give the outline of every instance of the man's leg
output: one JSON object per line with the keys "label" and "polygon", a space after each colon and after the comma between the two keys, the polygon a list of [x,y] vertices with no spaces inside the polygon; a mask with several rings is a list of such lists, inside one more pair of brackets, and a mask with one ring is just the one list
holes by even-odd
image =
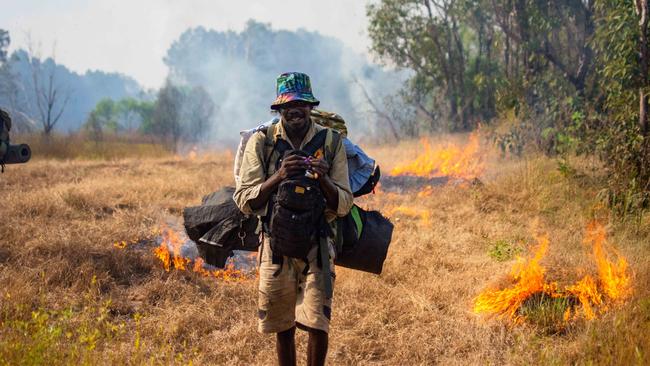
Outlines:
{"label": "man's leg", "polygon": [[296,365],[295,335],[295,331],[296,327],[295,326],[283,332],[276,333],[276,348],[278,357],[279,365],[282,366],[292,366]]}
{"label": "man's leg", "polygon": [[[298,282],[299,287],[297,296],[296,315],[296,323],[299,328],[308,332],[309,336],[307,354],[307,365],[324,365],[326,358],[328,347],[328,335],[329,325],[332,313],[332,299],[326,297],[322,275],[316,250],[316,246],[312,256],[307,256],[310,260],[309,265],[309,269],[306,276],[300,278]],[[334,280],[334,264],[330,257],[330,266],[333,273],[329,274]],[[330,244],[330,256],[333,257],[333,248]]]}
{"label": "man's leg", "polygon": [[294,339],[295,331],[295,308],[297,293],[297,280],[293,268],[285,258],[282,265],[278,263],[274,264],[268,238],[264,239],[259,270],[258,315],[258,330],[263,333],[276,333],[276,347],[279,365],[296,365],[295,343]]}
{"label": "man's leg", "polygon": [[307,328],[309,336],[308,344],[307,357],[307,366],[320,366],[325,365],[325,363],[328,347],[328,333],[321,330],[311,328]]}

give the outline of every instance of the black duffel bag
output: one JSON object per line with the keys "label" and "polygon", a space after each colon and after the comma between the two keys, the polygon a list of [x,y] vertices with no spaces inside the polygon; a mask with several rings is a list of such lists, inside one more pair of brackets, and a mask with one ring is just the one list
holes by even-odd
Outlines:
{"label": "black duffel bag", "polygon": [[236,205],[232,197],[235,189],[231,187],[226,187],[204,197],[200,206],[188,207],[183,210],[184,224],[188,237],[196,243],[200,256],[209,264],[217,267],[223,268],[228,257],[232,256],[234,250],[256,251],[259,245],[259,237],[256,232],[259,220],[256,216],[243,214]]}
{"label": "black duffel bag", "polygon": [[335,265],[376,274],[381,274],[391,240],[394,225],[377,211],[366,211],[355,205],[348,215],[337,220],[337,255],[335,259]]}

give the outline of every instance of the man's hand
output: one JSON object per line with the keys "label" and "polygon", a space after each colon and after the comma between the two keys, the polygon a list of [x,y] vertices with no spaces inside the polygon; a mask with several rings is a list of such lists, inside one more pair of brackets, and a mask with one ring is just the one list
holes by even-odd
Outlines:
{"label": "man's hand", "polygon": [[296,175],[309,168],[309,164],[306,162],[304,157],[296,155],[291,155],[283,159],[280,167],[276,173],[280,181]]}
{"label": "man's hand", "polygon": [[251,209],[255,210],[261,207],[267,203],[273,191],[275,191],[282,181],[298,174],[309,168],[309,164],[305,160],[305,158],[297,155],[291,155],[282,160],[281,167],[268,179],[262,183],[259,194],[256,198],[250,200],[249,203]]}
{"label": "man's hand", "polygon": [[323,193],[326,199],[327,207],[332,210],[336,211],[338,206],[338,191],[336,187],[330,178],[328,174],[329,174],[330,166],[328,162],[323,159],[313,158],[309,160],[310,164],[310,169],[318,174],[318,180]]}
{"label": "man's hand", "polygon": [[319,159],[314,158],[310,159],[310,166],[311,170],[318,174],[318,178],[319,180],[327,176],[328,172],[329,174],[330,167],[327,161],[323,159]]}

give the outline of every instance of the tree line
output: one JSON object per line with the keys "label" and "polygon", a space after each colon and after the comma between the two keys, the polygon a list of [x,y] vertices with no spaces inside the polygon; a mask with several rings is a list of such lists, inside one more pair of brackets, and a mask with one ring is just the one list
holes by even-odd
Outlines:
{"label": "tree line", "polygon": [[206,133],[212,123],[216,107],[209,94],[202,87],[185,87],[177,86],[168,81],[157,93],[155,100],[140,100],[133,98],[126,98],[115,101],[109,98],[101,99],[90,113],[83,127],[93,140],[101,141],[105,133],[131,135],[138,134],[157,137],[159,141],[167,143],[171,151],[175,151],[179,141],[194,143],[205,143]]}
{"label": "tree line", "polygon": [[178,86],[168,80],[158,92],[143,93],[135,82],[122,76],[97,72],[89,72],[82,76],[74,74],[51,58],[42,60],[33,49],[29,51],[19,50],[10,55],[7,50],[11,40],[8,31],[0,29],[0,106],[10,111],[15,121],[16,130],[20,132],[35,132],[39,129],[46,139],[57,129],[61,131],[62,124],[73,131],[80,129],[96,142],[103,140],[106,134],[129,136],[138,135],[151,136],[168,145],[174,151],[180,140],[197,143],[203,142],[217,107],[203,87]]}
{"label": "tree line", "polygon": [[24,49],[19,49],[9,53],[8,49],[11,39],[8,31],[0,29],[0,107],[9,111],[16,120],[16,129],[25,132],[41,131],[46,135],[54,131],[69,132],[78,130],[85,121],[89,113],[101,98],[120,99],[130,97],[139,98],[146,97],[146,92],[132,79],[121,74],[98,71],[89,71],[79,74],[56,62],[55,57],[44,57],[39,45],[35,42],[28,41]]}
{"label": "tree line", "polygon": [[386,63],[414,71],[400,95],[404,103],[413,106],[416,116],[403,133],[419,133],[423,131],[467,131],[476,128],[480,123],[498,125],[493,141],[505,151],[520,153],[525,146],[533,145],[550,154],[580,153],[598,155],[606,165],[609,178],[607,196],[610,203],[625,210],[648,206],[650,202],[650,128],[648,120],[648,96],[650,92],[648,29],[648,0],[597,0],[380,0],[368,4],[369,30],[373,53]]}

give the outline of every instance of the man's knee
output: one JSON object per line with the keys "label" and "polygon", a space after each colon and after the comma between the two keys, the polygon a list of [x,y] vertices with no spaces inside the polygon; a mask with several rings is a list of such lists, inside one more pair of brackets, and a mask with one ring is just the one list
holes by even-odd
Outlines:
{"label": "man's knee", "polygon": [[286,330],[276,333],[276,337],[278,341],[283,342],[291,341],[294,340],[296,327],[294,326]]}
{"label": "man's knee", "polygon": [[326,331],[319,329],[307,326],[298,322],[296,322],[296,326],[303,331],[307,331],[310,336],[315,336],[320,337],[324,336],[327,337],[328,333]]}

